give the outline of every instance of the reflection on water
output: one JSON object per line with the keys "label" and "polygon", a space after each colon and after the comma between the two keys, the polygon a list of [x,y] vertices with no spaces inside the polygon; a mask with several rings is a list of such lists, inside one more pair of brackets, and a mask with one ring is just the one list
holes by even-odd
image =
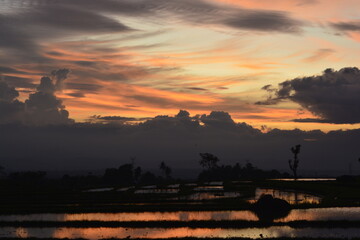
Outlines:
{"label": "reflection on water", "polygon": [[255,198],[248,201],[252,203],[256,202],[263,194],[269,194],[276,198],[279,198],[285,200],[291,204],[302,204],[306,203],[311,204],[319,204],[321,200],[321,198],[316,196],[305,193],[278,190],[274,189],[271,189],[257,188],[255,192]]}
{"label": "reflection on water", "polygon": [[[298,178],[296,181],[332,181],[336,181],[336,178]],[[270,180],[285,181],[294,181],[296,180],[293,179],[295,178],[283,178],[279,179],[268,179]]]}
{"label": "reflection on water", "polygon": [[179,189],[175,188],[157,188],[153,189],[140,189],[135,191],[134,193],[137,194],[168,194],[175,194],[179,192]]}
{"label": "reflection on water", "polygon": [[231,220],[236,219],[247,220],[251,220],[256,221],[257,217],[250,211],[217,211],[195,212],[190,212],[183,211],[179,212],[159,212],[151,213],[153,212],[137,213],[126,213],[121,216],[121,220],[118,216],[113,215],[113,219],[109,220],[109,216],[101,219],[99,215],[88,216],[88,219],[82,219],[81,216],[74,216],[73,214],[65,215],[64,221],[82,220],[86,220],[90,221],[96,219],[103,221],[184,221],[207,220]]}
{"label": "reflection on water", "polygon": [[240,197],[241,195],[240,193],[236,192],[217,192],[219,193],[213,192],[196,192],[198,193],[189,194],[191,195],[179,196],[178,198],[174,198],[174,200],[192,200],[196,201],[209,200],[224,198],[231,198]]}
{"label": "reflection on water", "polygon": [[[292,237],[310,237],[314,238],[318,237],[337,238],[342,238],[346,237],[351,238],[356,237],[360,237],[360,232],[358,228],[349,228],[345,229],[339,228],[302,228],[296,229],[286,226],[278,227],[263,228],[226,229],[217,228],[213,229],[201,228],[202,229],[186,228],[171,228],[167,229],[161,228],[35,228],[23,229],[20,231],[27,231],[27,237],[47,238],[51,237],[56,238],[67,238],[71,239],[78,238],[92,239],[115,238],[176,238],[192,237],[203,238],[212,238],[216,237],[223,238],[233,237],[254,238],[265,237],[263,238]],[[18,237],[17,233],[19,228],[14,228],[9,227],[5,228],[0,228],[0,235],[3,237]]]}
{"label": "reflection on water", "polygon": [[[130,213],[91,213],[69,214],[39,214],[17,215],[0,215],[0,221],[181,221],[204,220],[241,220],[256,221],[259,219],[250,211],[242,211],[189,211],[167,212],[152,212]],[[315,221],[338,220],[360,221],[360,207],[349,207],[347,208],[326,208],[304,209],[293,209],[287,217],[282,219],[276,220],[283,222],[299,220]]]}
{"label": "reflection on water", "polygon": [[222,191],[224,190],[223,186],[201,186],[194,188],[194,191]]}
{"label": "reflection on water", "polygon": [[340,207],[336,208],[325,208],[303,209],[293,209],[289,215],[286,218],[278,220],[277,221],[285,222],[292,221],[304,220],[311,221],[341,220],[356,221],[360,221],[360,207]]}
{"label": "reflection on water", "polygon": [[97,188],[95,189],[91,189],[83,191],[84,192],[104,192],[111,191],[115,188]]}

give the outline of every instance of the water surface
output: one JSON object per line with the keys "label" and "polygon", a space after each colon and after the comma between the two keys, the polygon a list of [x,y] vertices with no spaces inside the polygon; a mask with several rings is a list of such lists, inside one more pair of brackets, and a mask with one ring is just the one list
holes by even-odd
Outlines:
{"label": "water surface", "polygon": [[[188,211],[166,212],[150,212],[128,213],[88,213],[66,214],[38,214],[16,215],[0,215],[0,221],[183,221],[206,220],[240,220],[257,221],[258,219],[255,214],[250,211],[245,210],[241,211]],[[302,209],[293,209],[287,217],[275,221],[285,222],[299,220],[316,221],[339,220],[360,221],[360,207],[343,207],[341,208],[324,208]]]}
{"label": "water surface", "polygon": [[254,238],[258,238],[262,237],[266,238],[291,237],[297,238],[298,237],[310,237],[314,238],[318,237],[337,238],[349,237],[348,238],[360,237],[360,232],[358,228],[349,228],[345,229],[339,228],[301,228],[297,229],[286,226],[279,227],[259,228],[229,229],[225,229],[217,228],[213,229],[201,228],[172,228],[168,229],[162,228],[14,228],[12,227],[0,228],[0,237],[17,237],[58,238],[67,238],[71,239],[78,238],[92,239],[115,238],[177,238],[191,237],[206,238],[227,238],[231,237]]}
{"label": "water surface", "polygon": [[264,194],[269,194],[273,196],[274,197],[279,198],[285,200],[291,204],[302,204],[306,203],[311,204],[319,204],[321,201],[321,197],[309,194],[296,191],[286,191],[274,189],[262,188],[257,188],[255,191],[255,196],[254,198],[249,200],[250,204],[255,202]]}

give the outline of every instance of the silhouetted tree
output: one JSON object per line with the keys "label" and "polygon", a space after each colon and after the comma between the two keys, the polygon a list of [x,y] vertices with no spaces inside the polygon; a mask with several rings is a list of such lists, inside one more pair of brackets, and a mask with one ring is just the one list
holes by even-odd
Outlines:
{"label": "silhouetted tree", "polygon": [[140,168],[139,166],[135,168],[134,171],[134,179],[135,183],[138,183],[140,179],[142,172],[141,166]]}
{"label": "silhouetted tree", "polygon": [[168,166],[166,165],[164,161],[162,161],[160,165],[160,169],[163,173],[165,177],[165,178],[169,179],[170,177],[170,173],[171,175],[172,169]]}
{"label": "silhouetted tree", "polygon": [[199,153],[200,157],[201,157],[200,162],[199,162],[202,167],[207,169],[209,170],[214,169],[218,167],[217,163],[220,161],[218,157],[210,153]]}
{"label": "silhouetted tree", "polygon": [[107,183],[115,184],[119,184],[124,186],[133,184],[134,180],[133,165],[131,164],[122,164],[118,169],[114,168],[110,168],[106,169],[105,173],[103,177],[104,181]]}
{"label": "silhouetted tree", "polygon": [[146,172],[145,173],[141,175],[140,183],[143,184],[156,184],[158,181],[157,177],[152,173],[148,171]]}
{"label": "silhouetted tree", "polygon": [[299,163],[298,155],[300,152],[301,145],[300,144],[291,148],[291,152],[293,153],[294,157],[294,158],[292,161],[291,159],[288,161],[290,169],[292,170],[293,174],[295,180],[297,180],[297,171]]}
{"label": "silhouetted tree", "polygon": [[47,173],[43,171],[26,171],[24,172],[16,172],[12,173],[9,175],[9,179],[13,180],[20,183],[29,184],[38,184],[44,181],[45,177]]}

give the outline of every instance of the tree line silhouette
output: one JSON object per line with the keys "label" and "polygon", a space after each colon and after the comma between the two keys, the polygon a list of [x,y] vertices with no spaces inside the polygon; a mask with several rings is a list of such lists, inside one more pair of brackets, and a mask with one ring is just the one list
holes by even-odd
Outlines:
{"label": "tree line silhouette", "polygon": [[[78,186],[82,187],[93,186],[102,186],[115,185],[120,187],[125,186],[147,185],[156,184],[160,185],[167,184],[181,180],[172,178],[173,169],[163,161],[159,164],[159,169],[160,175],[156,175],[150,171],[144,171],[141,167],[134,164],[135,157],[131,158],[132,163],[123,164],[116,168],[107,168],[102,176],[96,176],[91,173],[81,176],[70,176],[66,174],[59,180],[64,186]],[[220,160],[216,155],[206,152],[204,153],[199,153],[199,164],[203,169],[198,176],[197,180],[202,182],[209,181],[227,181],[255,179],[288,178],[291,176],[288,172],[282,173],[275,169],[266,171],[258,168],[249,162],[243,165],[239,163],[232,165],[220,165]],[[44,183],[46,179],[47,173],[43,171],[35,171],[15,172],[6,174],[4,167],[0,165],[0,177],[14,184],[26,185],[39,184]],[[293,159],[288,160],[288,164],[293,176],[294,180],[298,179],[299,156],[301,145],[299,144],[290,148],[293,155]],[[341,176],[338,180],[348,181],[351,176]]]}

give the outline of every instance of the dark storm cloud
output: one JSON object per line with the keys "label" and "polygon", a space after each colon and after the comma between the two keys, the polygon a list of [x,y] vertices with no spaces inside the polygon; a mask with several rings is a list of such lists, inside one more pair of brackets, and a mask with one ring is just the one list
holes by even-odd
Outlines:
{"label": "dark storm cloud", "polygon": [[[265,89],[266,90],[273,94],[265,101],[259,102],[256,104],[275,104],[283,100],[292,100],[320,118],[312,121],[315,122],[323,122],[339,124],[348,123],[352,124],[360,122],[360,71],[357,67],[352,68],[348,67],[335,71],[331,69],[326,69],[322,75],[308,77],[298,78],[280,83],[277,89],[266,86]],[[309,122],[312,120],[310,119],[298,119],[295,121]]]}
{"label": "dark storm cloud", "polygon": [[[22,170],[27,169],[37,170],[62,169],[102,169],[108,167],[115,167],[128,162],[130,156],[136,156],[137,164],[145,168],[151,168],[160,162],[165,161],[173,166],[175,171],[180,168],[196,169],[200,167],[198,163],[198,153],[203,152],[210,152],[218,156],[221,160],[221,164],[233,164],[237,162],[244,164],[249,161],[260,168],[287,170],[288,166],[287,160],[292,157],[290,147],[297,144],[302,144],[303,148],[300,157],[300,174],[305,170],[319,171],[324,170],[347,170],[348,162],[357,161],[359,154],[358,144],[360,140],[360,130],[336,131],[325,133],[318,131],[284,130],[274,129],[264,133],[245,123],[234,123],[229,114],[225,112],[214,112],[201,116],[197,115],[192,116],[185,109],[174,116],[158,116],[143,123],[131,125],[120,124],[88,123],[76,123],[68,125],[54,126],[44,126],[0,125],[0,144],[2,148],[3,166],[8,169]],[[120,116],[103,116],[110,119],[127,119]],[[308,139],[314,140],[309,143]]]}

